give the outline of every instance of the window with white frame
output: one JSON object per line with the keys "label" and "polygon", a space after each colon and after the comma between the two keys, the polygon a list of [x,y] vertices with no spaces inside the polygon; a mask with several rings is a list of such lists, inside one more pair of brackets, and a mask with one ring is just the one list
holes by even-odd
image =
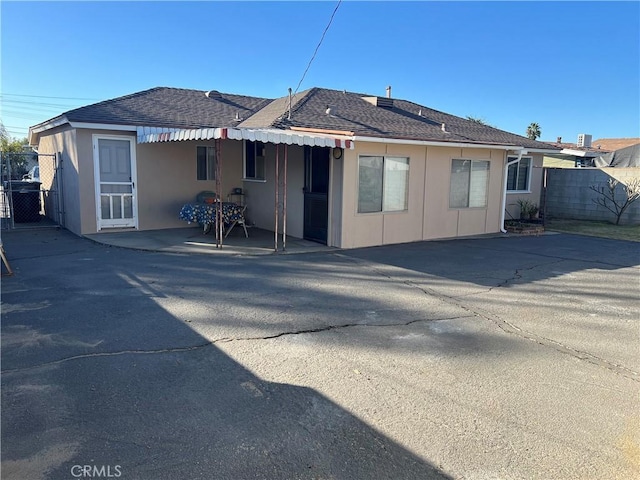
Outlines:
{"label": "window with white frame", "polygon": [[244,164],[244,170],[243,174],[245,180],[249,180],[264,181],[266,177],[265,176],[265,145],[261,142],[245,141]]}
{"label": "window with white frame", "polygon": [[[526,192],[530,191],[530,182],[532,161],[531,157],[522,157],[518,162],[513,164],[508,167],[507,182],[507,192]],[[508,162],[517,160],[518,156],[508,156]]]}
{"label": "window with white frame", "polygon": [[403,157],[381,156],[359,156],[358,213],[389,212],[408,210],[409,158]]}
{"label": "window with white frame", "polygon": [[461,159],[453,159],[451,166],[450,193],[450,208],[474,208],[487,206],[487,199],[490,161],[481,161]]}
{"label": "window with white frame", "polygon": [[216,163],[215,148],[207,146],[197,146],[197,180],[215,180],[216,170]]}

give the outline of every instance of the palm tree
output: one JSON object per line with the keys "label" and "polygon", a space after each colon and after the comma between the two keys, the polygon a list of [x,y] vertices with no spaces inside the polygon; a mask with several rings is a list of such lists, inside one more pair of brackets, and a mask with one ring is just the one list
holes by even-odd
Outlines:
{"label": "palm tree", "polygon": [[526,135],[529,139],[536,140],[541,136],[541,131],[540,127],[537,123],[533,122],[527,128]]}

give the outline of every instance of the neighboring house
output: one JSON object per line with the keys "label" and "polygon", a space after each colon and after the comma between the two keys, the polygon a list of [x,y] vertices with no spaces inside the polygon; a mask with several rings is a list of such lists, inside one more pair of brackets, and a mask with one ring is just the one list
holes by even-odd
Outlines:
{"label": "neighboring house", "polygon": [[239,187],[246,194],[247,218],[259,228],[274,230],[286,211],[286,234],[314,240],[336,247],[350,248],[500,232],[506,216],[519,216],[516,200],[520,198],[539,203],[543,154],[558,152],[559,148],[438,111],[405,100],[318,88],[274,100],[237,95],[170,88],[156,88],[69,111],[30,128],[29,139],[41,154],[57,154],[58,168],[52,172],[40,171],[44,182],[58,182],[62,187],[65,227],[80,235],[126,228],[144,230],[183,227],[177,215],[182,205],[193,200],[201,190],[217,190],[223,196]]}
{"label": "neighboring house", "polygon": [[598,150],[611,152],[635,145],[640,144],[640,137],[633,138],[605,138],[599,139],[592,141],[592,145]]}
{"label": "neighboring house", "polygon": [[[608,182],[613,179],[626,186],[640,177],[640,139],[602,139],[591,143],[590,152],[600,152],[600,155],[589,157],[588,168],[557,168],[557,165],[547,163],[547,155],[545,159],[546,174],[545,211],[547,216],[582,220],[605,221],[615,220],[610,210],[599,204],[602,198],[594,189],[608,191]],[[636,225],[640,223],[640,204],[634,202],[625,212],[620,223]],[[618,186],[615,195],[620,202],[625,198],[622,186]],[[604,144],[608,149],[621,145],[630,145],[605,153],[601,148]]]}
{"label": "neighboring house", "polygon": [[612,152],[632,145],[640,143],[640,138],[619,138],[591,140],[591,135],[580,134],[576,143],[563,143],[560,136],[555,143],[547,142],[551,145],[561,149],[559,152],[551,153],[545,155],[543,161],[544,167],[561,168],[591,167],[595,166],[595,159]]}
{"label": "neighboring house", "polygon": [[637,168],[640,167],[640,142],[636,144],[618,149],[612,152],[600,156],[594,159],[594,166],[599,167]]}

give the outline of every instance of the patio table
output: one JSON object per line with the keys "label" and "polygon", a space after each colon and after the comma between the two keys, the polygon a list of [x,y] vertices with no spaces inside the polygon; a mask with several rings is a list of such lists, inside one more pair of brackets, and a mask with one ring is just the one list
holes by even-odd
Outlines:
{"label": "patio table", "polygon": [[[219,203],[216,202],[212,203],[190,203],[183,205],[179,214],[179,218],[190,223],[195,222],[203,226],[206,233],[215,223],[219,207]],[[233,202],[222,202],[222,217],[223,225],[229,225],[238,220],[242,219],[243,215],[243,207]]]}

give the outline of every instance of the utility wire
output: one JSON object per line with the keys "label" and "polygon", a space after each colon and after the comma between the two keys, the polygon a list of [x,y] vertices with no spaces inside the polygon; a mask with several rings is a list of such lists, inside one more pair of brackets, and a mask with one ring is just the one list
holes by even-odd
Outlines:
{"label": "utility wire", "polygon": [[342,1],[343,0],[338,0],[338,2],[323,33],[319,42],[305,70],[294,92],[294,96],[297,93],[311,65],[314,60],[319,49],[324,39],[327,32],[330,27],[334,17]]}
{"label": "utility wire", "polygon": [[50,103],[39,101],[33,101],[9,99],[2,98],[0,94],[0,103],[5,105],[20,106],[18,107],[29,106],[47,108],[70,108],[79,103],[70,104],[72,103],[67,103],[63,104],[59,103]]}
{"label": "utility wire", "polygon": [[30,95],[14,94],[8,93],[4,93],[4,91],[1,95],[2,96],[13,96],[18,97],[41,98],[61,99],[70,100],[84,100],[99,101],[99,99],[94,98],[72,97],[62,97],[52,96]]}

